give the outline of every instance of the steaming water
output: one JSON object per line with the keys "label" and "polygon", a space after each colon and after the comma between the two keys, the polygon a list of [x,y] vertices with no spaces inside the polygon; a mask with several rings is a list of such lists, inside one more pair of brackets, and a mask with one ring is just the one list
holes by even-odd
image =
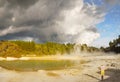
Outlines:
{"label": "steaming water", "polygon": [[0,66],[4,67],[4,68],[13,70],[22,71],[30,71],[45,70],[51,70],[62,69],[66,69],[64,68],[69,67],[75,64],[73,63],[76,61],[68,60],[16,60],[12,61],[2,61],[0,62]]}
{"label": "steaming water", "polygon": [[[88,53],[84,54],[86,53],[82,54],[82,57],[81,57],[77,55],[71,56],[73,55],[69,56],[58,56],[58,59],[56,60],[60,60],[60,61],[56,63],[58,64],[62,64],[60,63],[64,61],[61,61],[62,59],[66,60],[64,62],[62,65],[59,65],[65,67],[66,62],[69,63],[68,60],[71,61],[80,61],[82,59],[89,60],[91,61],[86,63],[85,62],[82,66],[84,66],[84,64],[86,65],[85,66],[89,65],[87,69],[85,70],[81,69],[81,67],[79,67],[79,65],[81,66],[81,63],[76,63],[78,66],[77,68],[71,67],[70,69],[66,68],[64,68],[60,70],[52,70],[36,69],[39,71],[21,71],[7,70],[3,68],[0,68],[0,82],[80,82],[78,81],[83,82],[97,82],[99,81],[95,79],[84,75],[85,74],[92,74],[92,76],[97,76],[95,77],[99,78],[99,74],[96,74],[96,69],[99,65],[107,63],[106,62],[106,61],[114,63],[119,62],[120,56],[118,55],[112,54],[98,53],[86,54]],[[28,67],[30,63],[30,67],[31,66],[34,66],[40,65],[34,61],[34,65],[33,62],[33,60],[29,60],[29,63],[27,65],[25,63],[24,65],[22,65],[24,61],[22,59],[22,62],[18,61],[14,61],[14,64],[16,63],[17,65],[17,63],[22,66],[24,67],[28,65]],[[4,66],[6,65],[11,66],[8,64],[13,63],[13,61],[8,61],[8,62],[4,60],[5,61],[0,61],[1,65],[3,64]],[[54,64],[53,65],[53,61],[51,65],[54,67],[57,64]],[[50,63],[51,60],[46,60]],[[31,65],[30,61],[31,62],[33,63]],[[69,64],[67,64],[68,66],[69,68]],[[120,68],[120,66],[118,67],[116,68]],[[40,60],[38,61],[42,62]],[[36,67],[38,68],[40,66]],[[55,60],[54,63],[56,62]],[[27,59],[26,61],[28,61]],[[43,63],[39,63],[41,64]],[[33,68],[35,67],[31,67]]]}
{"label": "steaming water", "polygon": [[[0,82],[54,82],[58,81],[56,82],[61,82],[65,81],[74,82],[75,78],[71,78],[72,72],[72,71],[76,71],[77,73],[77,69],[74,69],[74,70],[70,67],[76,64],[76,60],[78,65],[79,63],[80,65],[80,61],[78,64],[78,57],[74,56],[58,56],[57,60],[18,60],[6,61],[7,60],[0,61],[0,66],[4,67],[5,68],[0,68]],[[10,70],[3,69],[6,68]],[[54,59],[54,57],[52,58]],[[51,70],[48,70],[49,69]],[[15,71],[16,70],[18,71]]]}

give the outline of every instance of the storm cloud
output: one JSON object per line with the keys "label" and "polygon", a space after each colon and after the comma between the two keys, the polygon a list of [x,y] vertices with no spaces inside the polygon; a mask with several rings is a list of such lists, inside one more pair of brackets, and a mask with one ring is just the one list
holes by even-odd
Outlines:
{"label": "storm cloud", "polygon": [[105,13],[103,9],[102,8],[97,6],[94,4],[90,4],[86,3],[82,0],[0,0],[0,39],[13,40],[33,40],[39,42],[45,42],[50,41],[66,43],[70,42],[71,43],[85,43],[89,44],[90,43],[100,36],[100,35],[97,30],[96,25],[100,23],[104,20]]}
{"label": "storm cloud", "polygon": [[118,0],[104,0],[106,4],[112,5],[119,4],[120,4],[120,1]]}

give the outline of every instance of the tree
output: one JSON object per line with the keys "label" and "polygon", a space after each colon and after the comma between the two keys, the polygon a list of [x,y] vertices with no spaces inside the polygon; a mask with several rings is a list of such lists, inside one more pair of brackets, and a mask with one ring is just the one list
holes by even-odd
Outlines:
{"label": "tree", "polygon": [[119,47],[120,43],[120,34],[118,38],[113,40],[113,42],[110,41],[109,43],[109,47],[108,47],[104,50],[108,52],[113,52],[120,53],[120,45]]}

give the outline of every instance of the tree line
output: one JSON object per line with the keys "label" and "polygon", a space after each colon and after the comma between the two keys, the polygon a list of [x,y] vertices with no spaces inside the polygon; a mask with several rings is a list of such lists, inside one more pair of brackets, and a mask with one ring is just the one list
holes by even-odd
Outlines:
{"label": "tree line", "polygon": [[[9,57],[7,56],[11,57],[15,57],[28,56],[38,56],[51,55],[55,55],[59,54],[60,55],[69,54],[75,51],[75,48],[76,44],[72,44],[70,43],[64,44],[53,42],[40,43],[36,43],[33,41],[23,41],[17,40],[19,41],[0,41],[0,56],[5,57]],[[99,49],[94,47],[90,47],[85,44],[80,44],[82,45],[77,45],[77,47],[80,51],[85,52],[94,52],[99,50]]]}
{"label": "tree line", "polygon": [[69,43],[65,44],[53,42],[40,43],[36,43],[33,41],[19,41],[21,40],[15,41],[7,41],[1,40],[0,43],[0,57],[15,57],[30,56],[38,56],[51,55],[55,55],[59,54],[60,55],[69,54],[75,52],[77,50],[81,51],[82,52],[96,52],[100,51],[107,52],[111,52],[120,53],[120,34],[119,36],[116,40],[115,38],[114,40],[109,42],[109,46],[105,48],[103,47],[99,48],[101,49],[95,47],[89,46],[86,45],[88,44],[77,44],[79,45]]}

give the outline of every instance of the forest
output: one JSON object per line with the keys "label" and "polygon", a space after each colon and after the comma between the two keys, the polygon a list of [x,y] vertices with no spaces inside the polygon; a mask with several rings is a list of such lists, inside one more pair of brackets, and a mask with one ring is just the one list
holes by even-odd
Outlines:
{"label": "forest", "polygon": [[3,57],[15,57],[30,56],[37,56],[52,55],[58,55],[58,54],[60,55],[69,54],[75,51],[75,47],[78,47],[76,48],[83,52],[94,52],[100,50],[97,48],[93,47],[89,47],[85,44],[79,45],[67,43],[68,44],[64,44],[52,42],[40,43],[36,43],[33,41],[2,41],[4,40],[0,41],[0,56]]}
{"label": "forest", "polygon": [[111,52],[120,53],[120,35],[117,39],[113,39],[115,40],[109,42],[109,47],[103,48],[105,47],[98,48],[90,46],[87,46],[87,44],[80,44],[78,45],[69,43],[65,44],[58,43],[54,42],[38,43],[36,43],[33,41],[19,41],[21,40],[13,41],[9,41],[1,40],[0,43],[0,57],[19,57],[26,56],[24,57],[29,56],[39,56],[52,55],[56,55],[60,54],[58,55],[70,54],[76,51],[76,49],[82,52],[97,52],[101,51],[106,52]]}

